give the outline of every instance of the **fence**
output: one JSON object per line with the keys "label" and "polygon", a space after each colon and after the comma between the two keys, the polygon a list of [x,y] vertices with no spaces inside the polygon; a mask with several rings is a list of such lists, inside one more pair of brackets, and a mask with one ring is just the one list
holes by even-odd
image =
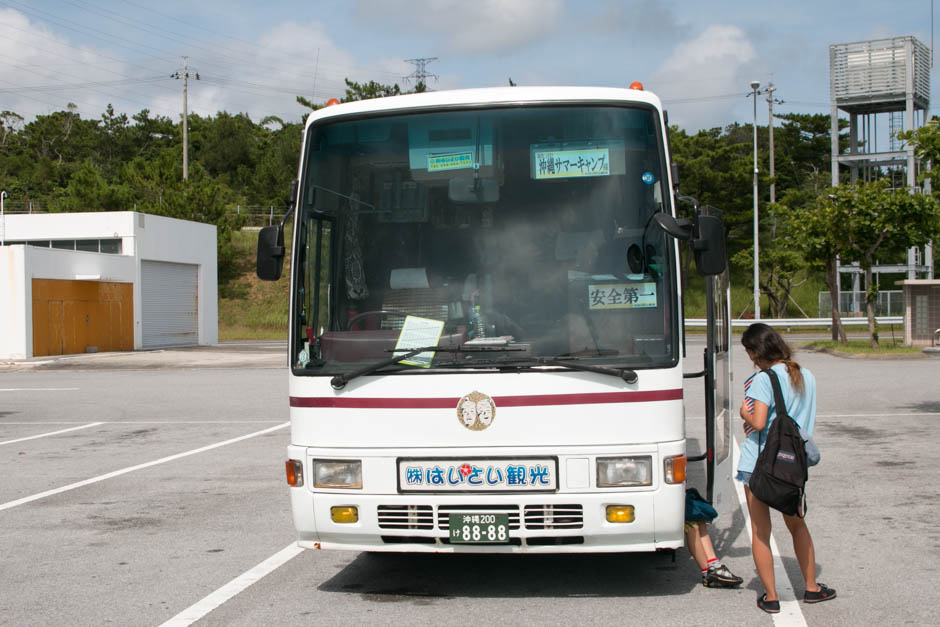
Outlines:
{"label": "fence", "polygon": [[[878,298],[875,304],[875,316],[903,316],[904,310],[903,292],[899,290],[884,290],[878,292]],[[840,311],[843,316],[866,316],[866,292],[853,292],[839,292]],[[818,316],[823,317],[831,316],[831,297],[829,291],[818,292]]]}
{"label": "fence", "polygon": [[17,214],[46,213],[47,211],[40,201],[12,201],[8,198],[3,202],[4,213]]}
{"label": "fence", "polygon": [[280,223],[284,216],[287,208],[282,206],[247,206],[235,205],[237,206],[227,208],[227,212],[236,214],[239,218],[239,223],[244,227],[255,227],[268,226]]}
{"label": "fence", "polygon": [[[789,330],[793,328],[822,327],[827,328],[831,326],[831,318],[803,318],[765,319],[758,321],[773,327],[780,327]],[[876,316],[875,320],[878,325],[903,325],[903,316]],[[867,326],[867,318],[861,317],[841,317],[841,323],[847,327],[862,327]],[[733,319],[732,328],[745,328],[756,321],[752,319]],[[685,326],[691,328],[706,326],[706,319],[685,319]]]}

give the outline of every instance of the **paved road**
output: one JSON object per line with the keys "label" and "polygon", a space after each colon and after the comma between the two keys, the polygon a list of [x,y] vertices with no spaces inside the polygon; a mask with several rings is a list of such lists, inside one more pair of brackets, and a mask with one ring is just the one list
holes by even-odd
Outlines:
{"label": "paved road", "polygon": [[[721,555],[746,582],[736,591],[703,589],[688,554],[599,556],[408,556],[329,552],[290,553],[293,532],[283,478],[287,384],[282,342],[184,351],[105,355],[4,366],[0,379],[0,624],[160,624],[204,599],[213,608],[199,624],[213,625],[390,623],[395,622],[471,624],[520,623],[771,624],[771,618],[753,607],[759,586],[753,570],[743,515],[739,509],[720,517],[713,534]],[[781,624],[860,624],[932,623],[940,539],[937,523],[940,464],[935,430],[940,418],[940,359],[869,361],[802,352],[798,359],[816,373],[820,390],[817,439],[824,455],[809,484],[810,525],[816,540],[820,579],[840,590],[838,600],[816,606],[798,605],[799,615],[777,620]],[[690,436],[701,431],[700,379],[686,385]],[[799,595],[803,585],[785,532],[776,534],[783,565]],[[700,345],[690,340],[687,370],[700,369]],[[750,370],[742,351],[735,352],[738,381]],[[287,560],[275,568],[255,569],[274,555]],[[269,569],[267,576],[237,590]]]}

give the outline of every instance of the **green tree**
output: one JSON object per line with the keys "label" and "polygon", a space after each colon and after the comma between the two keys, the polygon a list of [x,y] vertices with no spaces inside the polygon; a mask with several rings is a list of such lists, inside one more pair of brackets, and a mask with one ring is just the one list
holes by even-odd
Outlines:
{"label": "green tree", "polygon": [[794,243],[804,254],[807,261],[815,266],[824,268],[828,288],[832,304],[831,311],[831,325],[832,339],[845,344],[847,341],[838,306],[838,284],[837,259],[841,249],[841,239],[835,236],[839,231],[839,215],[833,202],[827,202],[827,196],[824,194],[817,197],[810,203],[801,205],[795,209],[794,221],[796,236]]}
{"label": "green tree", "polygon": [[219,280],[224,281],[232,277],[234,270],[234,252],[231,241],[232,231],[241,226],[237,216],[225,210],[232,199],[232,192],[225,186],[215,181],[198,162],[190,164],[189,179],[182,180],[182,164],[175,149],[165,149],[154,159],[148,160],[137,158],[125,166],[122,176],[132,190],[138,211],[181,219],[213,224],[217,227],[217,256]]}
{"label": "green tree", "polygon": [[127,211],[133,209],[133,195],[127,185],[119,183],[115,184],[108,183],[90,160],[85,160],[71,176],[67,186],[57,190],[50,204],[51,211],[57,212]]}
{"label": "green tree", "polygon": [[[801,251],[792,245],[796,229],[794,212],[786,205],[774,203],[766,205],[761,216],[761,228],[759,244],[759,289],[768,299],[771,318],[788,318],[788,305],[792,300],[791,293],[794,288],[800,286],[808,280],[809,265]],[[753,268],[753,244],[741,250],[731,257],[731,263],[743,271]]]}
{"label": "green tree", "polygon": [[340,102],[350,102],[385,97],[400,95],[403,93],[398,84],[388,85],[384,85],[371,80],[363,83],[358,83],[345,78],[346,92]]}
{"label": "green tree", "polygon": [[[896,255],[913,246],[921,246],[940,235],[940,209],[936,200],[931,196],[888,190],[888,181],[883,180],[855,185],[845,185],[832,189],[818,200],[818,216],[806,215],[800,217],[813,227],[804,232],[806,242],[832,256],[827,266],[835,276],[835,255],[845,261],[857,261],[864,272],[866,285],[866,311],[872,348],[878,348],[878,336],[874,318],[878,289],[872,275],[872,268],[879,255],[889,256]],[[833,299],[833,310],[837,309],[834,275],[830,281],[830,289]]]}

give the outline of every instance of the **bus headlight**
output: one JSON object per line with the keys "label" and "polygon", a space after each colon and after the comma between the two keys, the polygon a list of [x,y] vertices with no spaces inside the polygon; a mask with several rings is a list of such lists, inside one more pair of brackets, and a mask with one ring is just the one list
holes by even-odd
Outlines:
{"label": "bus headlight", "polygon": [[652,485],[651,456],[634,456],[636,457],[597,458],[597,487],[621,487],[648,486]]}
{"label": "bus headlight", "polygon": [[362,483],[361,460],[321,460],[313,459],[314,471],[314,488],[333,488],[362,489]]}

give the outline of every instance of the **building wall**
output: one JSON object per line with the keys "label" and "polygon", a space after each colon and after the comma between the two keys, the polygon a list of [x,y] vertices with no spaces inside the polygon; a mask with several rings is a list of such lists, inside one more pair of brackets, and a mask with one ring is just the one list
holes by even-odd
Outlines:
{"label": "building wall", "polygon": [[[133,284],[136,276],[134,257],[126,256],[41,248],[26,245],[4,246],[0,255],[0,294],[7,298],[0,303],[0,357],[15,358],[34,357],[33,344],[34,337],[32,305],[34,300],[33,279],[49,279],[65,281],[97,281]],[[139,316],[135,311],[133,326],[139,326]]]}
{"label": "building wall", "polygon": [[141,312],[141,260],[149,260],[198,265],[198,344],[210,345],[218,343],[217,230],[214,225],[130,212],[5,215],[5,240],[12,241],[122,238],[122,253],[118,255],[54,249],[23,245],[0,247],[0,358],[25,358],[33,356],[32,291],[33,279],[129,283],[133,285],[133,347],[138,350],[142,345]]}
{"label": "building wall", "polygon": [[905,311],[904,320],[905,344],[913,346],[932,346],[937,340],[940,329],[940,280],[914,279],[899,282],[903,287],[905,298]]}
{"label": "building wall", "polygon": [[0,248],[0,358],[24,358],[31,355],[31,296],[27,296],[26,282],[21,279],[25,276],[25,264],[26,246],[7,246]]}
{"label": "building wall", "polygon": [[5,240],[24,240],[122,238],[123,255],[135,255],[134,238],[134,220],[135,212],[95,212],[89,213],[14,214],[5,216],[6,231]]}
{"label": "building wall", "polygon": [[[135,312],[142,311],[140,292],[140,260],[162,261],[195,265],[199,267],[198,273],[199,345],[213,345],[218,343],[217,226],[171,218],[135,213],[134,232],[137,248],[137,275],[135,293]],[[135,331],[135,346],[139,347],[143,344],[139,324]]]}

